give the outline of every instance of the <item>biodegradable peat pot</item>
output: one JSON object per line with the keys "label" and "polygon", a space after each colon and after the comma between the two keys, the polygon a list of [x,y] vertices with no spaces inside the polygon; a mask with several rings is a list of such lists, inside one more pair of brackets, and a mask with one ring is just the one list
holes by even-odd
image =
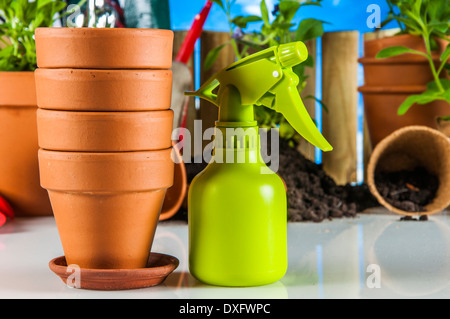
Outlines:
{"label": "biodegradable peat pot", "polygon": [[76,264],[82,268],[105,269],[124,269],[141,268],[146,266],[164,197],[167,189],[172,186],[174,165],[171,156],[172,148],[163,150],[138,152],[102,153],[86,153],[39,150],[39,162],[42,187],[48,190],[65,256],[68,264]]}
{"label": "biodegradable peat pot", "polygon": [[39,109],[37,113],[39,146],[44,149],[60,151],[91,152],[115,152],[138,151],[166,149],[172,146],[171,139],[173,119],[173,110],[141,112],[76,112],[58,111]]}
{"label": "biodegradable peat pot", "polygon": [[[426,52],[424,43],[421,37],[407,34],[366,41],[364,43],[364,57],[358,60],[364,66],[364,85],[358,89],[363,94],[365,113],[373,147],[391,133],[407,125],[420,125],[437,128],[435,118],[448,113],[448,103],[444,101],[437,101],[424,105],[413,105],[411,109],[403,115],[397,115],[398,108],[407,97],[414,94],[420,94],[426,90],[426,85],[433,80],[428,61],[423,57],[411,54],[406,54],[389,58],[381,59],[376,58],[377,53],[383,49],[394,46],[404,46],[422,52]],[[438,49],[432,53],[435,64],[439,66],[440,56],[447,46],[447,42],[438,39]]]}
{"label": "biodegradable peat pot", "polygon": [[17,216],[48,216],[52,214],[51,207],[47,192],[40,186],[39,177],[38,159],[37,155],[38,149],[38,140],[36,122],[36,101],[35,84],[33,72],[0,72],[0,193],[12,206]]}
{"label": "biodegradable peat pot", "polygon": [[170,108],[171,104],[172,80],[172,71],[168,70],[121,70],[69,69],[37,69],[35,73],[36,81],[37,103],[40,108],[56,110],[83,111],[134,111],[165,110]]}
{"label": "biodegradable peat pot", "polygon": [[[398,130],[391,134],[380,142],[374,149],[369,161],[367,173],[368,185],[371,192],[377,199],[379,203],[391,211],[403,215],[415,216],[422,215],[428,215],[440,212],[447,208],[450,204],[450,139],[438,131],[424,126],[409,126]],[[395,172],[405,170],[411,170],[417,167],[423,167],[429,172],[437,176],[439,180],[439,187],[433,201],[425,207],[427,211],[419,212],[409,212],[401,210],[393,206],[385,200],[378,190],[375,183],[376,174],[380,172]]]}
{"label": "biodegradable peat pot", "polygon": [[94,69],[170,69],[172,64],[173,36],[173,31],[169,30],[149,29],[105,28],[37,28],[35,33],[37,56],[37,63],[40,68],[71,68]]}
{"label": "biodegradable peat pot", "polygon": [[450,138],[450,120],[442,119],[443,118],[438,118],[437,120],[438,126],[438,130],[448,137]]}

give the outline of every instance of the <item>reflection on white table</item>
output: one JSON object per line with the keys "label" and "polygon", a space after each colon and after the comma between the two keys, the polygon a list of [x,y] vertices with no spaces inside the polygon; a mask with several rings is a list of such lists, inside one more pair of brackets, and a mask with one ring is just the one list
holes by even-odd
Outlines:
{"label": "reflection on white table", "polygon": [[181,264],[160,286],[124,291],[94,291],[67,287],[48,267],[48,261],[64,254],[53,217],[19,218],[0,228],[0,299],[13,298],[136,298],[201,299],[228,298],[236,299],[321,298],[450,298],[450,220],[446,212],[431,216],[427,222],[411,221],[400,221],[400,217],[378,209],[359,214],[356,218],[336,219],[319,223],[288,223],[288,252],[289,264],[287,273],[281,280],[273,284],[259,287],[231,288],[206,285],[198,281],[190,275],[188,267],[188,230],[186,222],[174,221],[159,222],[152,251],[172,255],[178,258]]}

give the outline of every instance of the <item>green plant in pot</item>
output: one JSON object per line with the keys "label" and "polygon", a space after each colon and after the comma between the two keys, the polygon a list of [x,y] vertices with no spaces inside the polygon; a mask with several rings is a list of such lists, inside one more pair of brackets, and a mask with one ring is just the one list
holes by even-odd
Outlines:
{"label": "green plant in pot", "polygon": [[38,146],[36,119],[36,98],[34,76],[34,71],[37,67],[34,32],[37,27],[48,27],[53,25],[58,15],[66,6],[65,1],[41,0],[32,1],[26,0],[0,0],[0,125],[2,129],[0,133],[0,177],[0,195],[10,202],[18,216],[52,215],[50,203],[46,191],[40,187],[37,156]]}
{"label": "green plant in pot", "polygon": [[382,27],[394,20],[399,26],[399,32],[393,36],[373,40],[365,41],[365,56],[359,61],[364,65],[365,77],[365,85],[359,89],[363,94],[367,119],[372,139],[374,145],[393,131],[407,125],[423,125],[436,128],[436,118],[445,116],[449,113],[450,93],[450,83],[448,79],[448,59],[450,55],[449,36],[450,4],[448,0],[386,0],[390,10],[388,18],[382,23]]}
{"label": "green plant in pot", "polygon": [[[272,13],[275,18],[270,19],[270,12],[265,0],[260,1],[261,15],[236,16],[232,17],[232,8],[236,0],[214,0],[223,10],[227,16],[229,25],[230,39],[228,42],[224,43],[210,51],[205,59],[204,68],[209,69],[214,63],[225,46],[231,45],[237,59],[239,60],[251,54],[269,47],[295,41],[306,41],[314,39],[323,35],[324,32],[323,25],[326,22],[315,19],[303,19],[298,23],[294,23],[293,20],[301,8],[310,5],[320,6],[322,0],[308,0],[303,2],[297,1],[281,0],[275,7]],[[297,145],[302,140],[300,136],[285,119],[283,115],[267,108],[259,106],[255,106],[255,117],[258,122],[259,127],[266,128],[279,127],[280,137],[288,141],[291,146]],[[300,65],[294,67],[294,71],[300,78],[298,88],[301,93],[307,83],[308,76],[305,71],[305,67],[313,67],[314,63],[314,58],[310,55],[306,61]],[[250,32],[244,32],[250,23],[262,23],[261,30]],[[312,95],[308,95],[303,97],[304,100],[316,98]],[[326,109],[322,102],[318,101],[322,106]]]}

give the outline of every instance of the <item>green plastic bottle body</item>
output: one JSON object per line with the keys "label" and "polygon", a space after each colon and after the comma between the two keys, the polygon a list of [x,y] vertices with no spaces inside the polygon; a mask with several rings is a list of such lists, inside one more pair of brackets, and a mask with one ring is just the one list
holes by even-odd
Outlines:
{"label": "green plastic bottle body", "polygon": [[276,173],[267,174],[269,170],[264,163],[212,163],[192,181],[189,191],[188,209],[189,227],[189,265],[191,274],[204,283],[223,286],[257,286],[275,282],[283,277],[287,269],[287,228],[286,193],[284,183]]}

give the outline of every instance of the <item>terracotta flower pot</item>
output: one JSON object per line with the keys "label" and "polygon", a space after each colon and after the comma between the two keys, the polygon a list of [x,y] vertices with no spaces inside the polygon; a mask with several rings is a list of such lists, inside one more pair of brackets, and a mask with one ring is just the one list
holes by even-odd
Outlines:
{"label": "terracotta flower pot", "polygon": [[179,210],[182,205],[185,198],[188,186],[187,185],[187,174],[185,164],[178,148],[173,141],[173,151],[172,156],[175,163],[174,170],[174,182],[172,187],[167,190],[162,209],[160,216],[160,220],[166,220],[174,216]]}
{"label": "terracotta flower pot", "polygon": [[0,72],[0,195],[5,197],[13,208],[17,216],[47,216],[53,214],[47,192],[40,186],[39,179],[38,156],[38,141],[36,123],[36,98],[33,72]]}
{"label": "terracotta flower pot", "polygon": [[170,69],[172,62],[173,38],[173,31],[152,29],[106,28],[37,28],[35,33],[38,68],[70,68],[93,69]]}
{"label": "terracotta flower pot", "polygon": [[76,112],[58,111],[39,109],[37,113],[39,138],[39,146],[44,149],[63,151],[90,152],[114,152],[137,151],[165,149],[171,147],[171,140],[173,117],[173,110],[141,112]]}
{"label": "terracotta flower pot", "polygon": [[[410,54],[406,54],[384,59],[379,59],[375,56],[383,49],[394,46],[404,46],[425,53],[426,49],[422,37],[407,34],[365,41],[364,44],[364,56],[358,60],[364,66],[364,78],[365,86],[379,86],[383,87],[390,86],[396,86],[425,85],[434,79],[430,70],[428,60],[421,56]],[[440,65],[440,56],[445,49],[447,44],[444,40],[438,40],[439,47],[433,53],[433,58],[436,65]]]}
{"label": "terracotta flower pot", "polygon": [[[398,35],[364,42],[364,57],[358,60],[364,66],[364,79],[365,83],[359,90],[363,96],[367,122],[373,147],[391,133],[407,125],[421,125],[436,128],[435,118],[448,113],[448,104],[444,101],[439,101],[423,105],[415,105],[403,115],[397,115],[398,108],[407,97],[414,94],[419,94],[426,90],[426,85],[433,80],[428,61],[423,57],[409,54],[383,59],[374,58],[380,50],[393,46],[404,46],[422,52],[426,52],[425,46],[421,37],[409,35]],[[448,43],[442,40],[438,40],[439,47],[433,54],[434,61],[438,66],[440,56],[445,49]]]}
{"label": "terracotta flower pot", "polygon": [[[415,216],[440,212],[450,205],[450,139],[438,131],[424,126],[409,126],[398,130],[391,134],[380,142],[374,149],[369,162],[367,171],[368,185],[371,192],[384,207],[393,212],[403,215]],[[396,172],[404,170],[411,170],[417,167],[423,167],[429,172],[437,176],[439,180],[439,187],[433,201],[425,207],[427,211],[419,212],[410,212],[404,211],[393,206],[385,200],[376,187],[375,180],[376,174],[383,172]]]}
{"label": "terracotta flower pot", "polygon": [[168,70],[121,70],[69,69],[37,69],[35,73],[36,81],[37,103],[40,108],[56,110],[85,111],[141,111],[170,109],[171,103],[172,81],[172,71]]}
{"label": "terracotta flower pot", "polygon": [[164,197],[167,189],[172,186],[174,164],[171,158],[171,148],[163,150],[140,152],[94,153],[63,152],[39,150],[39,161],[41,181],[42,186],[48,190],[52,204],[55,218],[66,259],[68,264],[76,264],[83,268],[106,269],[122,269],[141,268],[146,266]]}
{"label": "terracotta flower pot", "polygon": [[371,141],[374,146],[390,134],[397,130],[406,126],[415,125],[421,125],[433,128],[437,128],[436,117],[448,114],[450,109],[447,101],[434,101],[425,105],[415,105],[408,110],[404,115],[399,116],[397,113],[398,108],[408,96],[415,94],[419,94],[425,90],[425,87],[372,87],[369,86],[360,88],[360,92],[362,92],[364,97],[364,106],[368,129],[370,133]]}

